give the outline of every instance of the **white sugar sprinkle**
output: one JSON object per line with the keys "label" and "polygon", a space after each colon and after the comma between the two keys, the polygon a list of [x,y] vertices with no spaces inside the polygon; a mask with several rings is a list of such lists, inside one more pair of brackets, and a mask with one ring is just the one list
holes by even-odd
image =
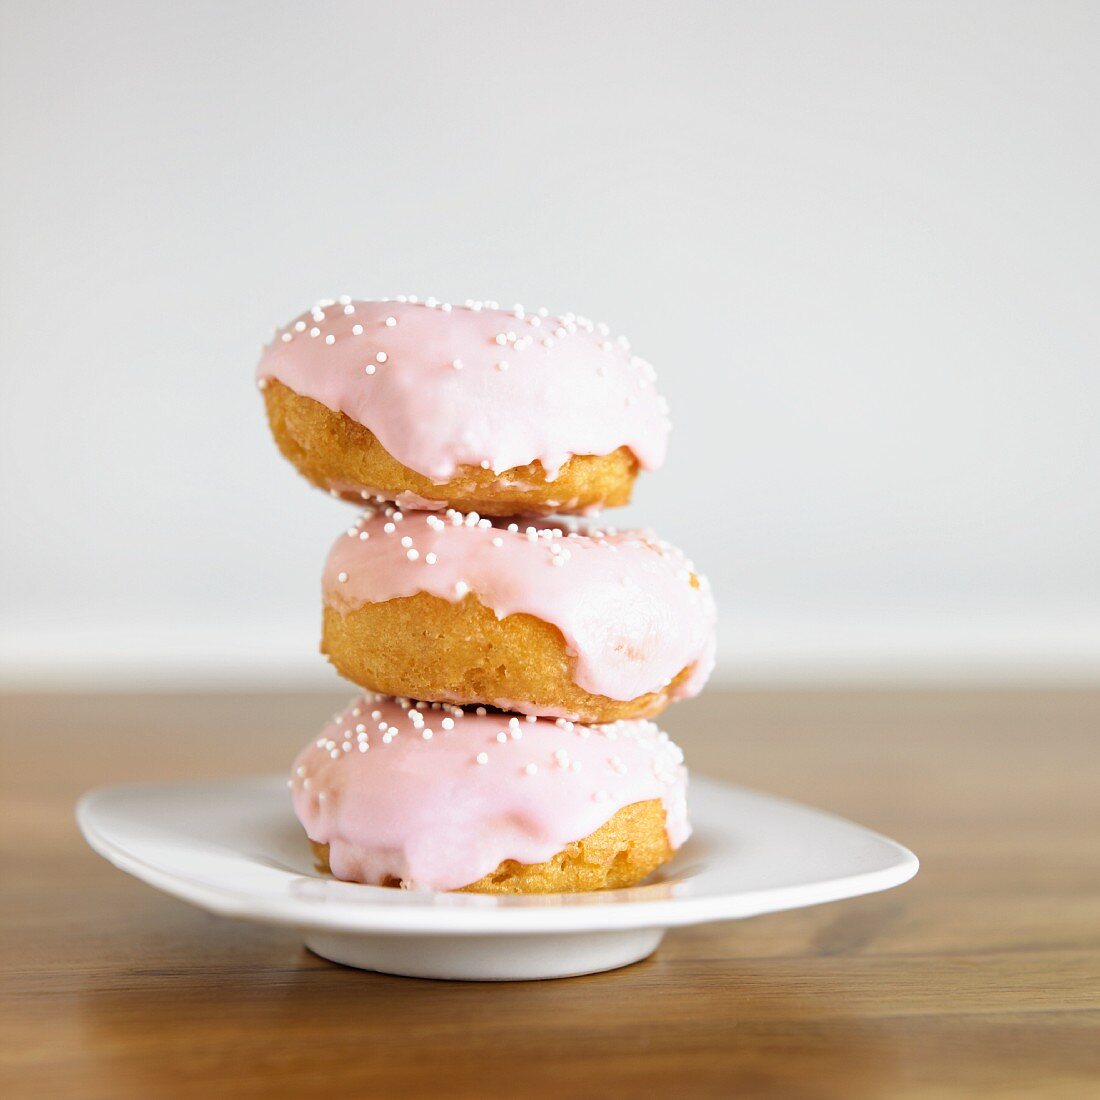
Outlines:
{"label": "white sugar sprinkle", "polygon": [[340,571],[337,578],[339,583],[345,583],[348,579],[348,575],[345,571]]}
{"label": "white sugar sprinkle", "polygon": [[489,762],[489,758],[487,752],[481,752],[477,754],[476,761],[479,765],[485,765]]}

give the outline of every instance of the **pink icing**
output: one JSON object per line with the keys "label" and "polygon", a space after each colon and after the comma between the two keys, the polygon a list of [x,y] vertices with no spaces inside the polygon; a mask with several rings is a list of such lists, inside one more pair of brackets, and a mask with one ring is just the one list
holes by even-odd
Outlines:
{"label": "pink icing", "polygon": [[659,466],[664,459],[669,429],[666,402],[655,392],[653,367],[630,352],[625,340],[611,341],[605,327],[578,316],[501,309],[404,300],[374,302],[345,299],[324,301],[279,331],[264,349],[256,374],[261,383],[270,377],[367,427],[399,462],[439,484],[452,478],[459,466],[484,466],[498,473],[538,460],[551,478],[572,455],[604,455],[626,445],[647,470]]}
{"label": "pink icing", "polygon": [[312,840],[330,845],[330,868],[339,879],[378,884],[393,876],[412,889],[452,890],[473,883],[507,859],[529,864],[545,861],[573,841],[586,837],[628,804],[659,798],[664,805],[669,843],[678,848],[690,834],[686,811],[686,773],[679,748],[650,721],[629,721],[590,727],[560,720],[520,718],[494,712],[475,714],[454,707],[367,695],[354,700],[297,756],[290,784],[295,813]]}
{"label": "pink icing", "polygon": [[[690,673],[667,694],[670,699],[693,696],[701,690],[714,665],[716,608],[705,577],[693,584],[694,567],[680,552],[648,532],[533,526],[449,510],[444,514],[404,513],[391,507],[368,511],[333,545],[322,576],[325,603],[343,615],[364,605],[424,592],[456,602],[470,592],[502,618],[515,613],[527,613],[558,627],[575,659],[574,679],[585,691],[623,701],[666,689],[673,677],[690,666]],[[523,700],[493,700],[500,708],[532,713],[537,709]]]}

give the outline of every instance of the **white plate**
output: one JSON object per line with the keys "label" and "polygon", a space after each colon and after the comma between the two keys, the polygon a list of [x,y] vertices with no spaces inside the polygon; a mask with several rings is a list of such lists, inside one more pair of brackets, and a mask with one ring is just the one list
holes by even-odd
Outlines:
{"label": "white plate", "polygon": [[420,977],[477,980],[508,980],[558,977],[614,969],[652,954],[667,928],[791,909],[870,893],[902,884],[917,872],[917,858],[901,845],[838,817],[773,797],[699,777],[692,778],[689,805],[695,833],[674,859],[646,885],[624,890],[582,894],[505,897],[408,891],[344,883],[315,872],[305,837],[292,813],[284,777],[260,777],[217,782],[119,787],[89,792],[77,806],[77,822],[91,847],[119,868],[161,890],[219,915],[297,927],[310,950],[333,961],[366,969]]}

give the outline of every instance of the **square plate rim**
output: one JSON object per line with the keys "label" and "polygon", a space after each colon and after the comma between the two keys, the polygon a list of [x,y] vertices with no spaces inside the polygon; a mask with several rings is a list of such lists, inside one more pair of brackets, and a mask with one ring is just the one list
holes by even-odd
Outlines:
{"label": "square plate rim", "polygon": [[919,870],[919,859],[902,844],[841,816],[790,799],[693,773],[692,788],[727,796],[747,796],[786,812],[821,817],[892,854],[893,862],[879,868],[790,885],[698,896],[654,893],[651,885],[603,893],[540,896],[538,901],[483,895],[407,892],[285,872],[292,880],[332,884],[345,891],[363,892],[353,903],[313,896],[267,896],[243,888],[231,889],[161,867],[106,834],[94,822],[96,805],[121,796],[241,786],[285,788],[285,775],[270,774],[194,780],[147,782],[103,786],[88,791],[77,801],[75,818],[87,844],[112,865],[163,892],[218,915],[309,930],[382,935],[521,935],[674,927],[761,915],[851,898],[889,889],[909,881]]}

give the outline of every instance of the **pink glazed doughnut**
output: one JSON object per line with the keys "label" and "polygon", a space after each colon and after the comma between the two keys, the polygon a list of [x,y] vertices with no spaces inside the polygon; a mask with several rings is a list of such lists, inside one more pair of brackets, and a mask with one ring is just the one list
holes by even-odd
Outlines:
{"label": "pink glazed doughnut", "polygon": [[553,317],[547,311],[501,310],[493,303],[470,302],[463,306],[414,299],[354,301],[346,297],[322,302],[280,330],[264,349],[256,372],[274,437],[283,454],[313,483],[348,500],[393,500],[403,507],[438,510],[450,506],[496,515],[584,512],[628,502],[637,470],[657,468],[664,459],[669,429],[666,401],[655,392],[653,367],[630,352],[626,339],[611,340],[607,328],[571,313]]}
{"label": "pink glazed doughnut", "polygon": [[690,834],[686,808],[687,775],[680,750],[652,722],[634,721],[588,727],[561,720],[521,718],[495,712],[464,713],[460,708],[370,695],[353,700],[298,756],[289,782],[294,809],[324,869],[344,880],[417,889],[509,893],[548,893],[633,885],[666,861]]}
{"label": "pink glazed doughnut", "polygon": [[648,531],[534,526],[450,510],[446,513],[402,512],[391,506],[367,510],[333,545],[323,573],[323,651],[342,675],[365,688],[391,695],[595,722],[653,716],[673,700],[698,694],[713,668],[715,647],[715,605],[707,582],[680,552]]}

